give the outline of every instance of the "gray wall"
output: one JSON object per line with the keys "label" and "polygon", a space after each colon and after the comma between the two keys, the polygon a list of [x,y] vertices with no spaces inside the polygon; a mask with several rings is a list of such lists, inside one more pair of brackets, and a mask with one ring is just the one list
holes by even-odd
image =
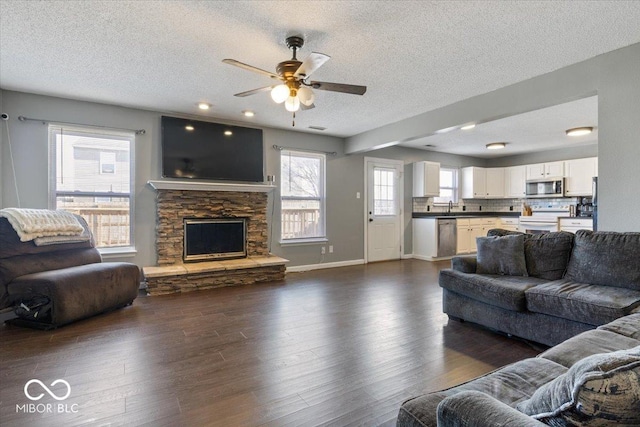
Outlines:
{"label": "gray wall", "polygon": [[[637,189],[640,185],[640,175],[635,172],[640,153],[640,43],[630,46],[485,94],[348,138],[346,148],[347,153],[361,152],[378,146],[428,135],[438,130],[473,121],[482,122],[551,106],[598,94],[598,112],[599,142],[598,146],[600,189],[599,228],[603,230],[624,231],[640,231],[640,215],[629,216],[628,212],[640,212],[640,200],[637,196]],[[627,209],[619,209],[620,201],[625,201]],[[525,162],[530,160],[518,159]]]}

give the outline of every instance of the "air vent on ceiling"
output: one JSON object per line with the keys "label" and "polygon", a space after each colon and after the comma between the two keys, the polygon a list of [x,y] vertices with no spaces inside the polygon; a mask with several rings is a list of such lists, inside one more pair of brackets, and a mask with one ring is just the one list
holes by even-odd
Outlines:
{"label": "air vent on ceiling", "polygon": [[322,131],[326,130],[326,127],[314,126],[309,126],[310,129]]}

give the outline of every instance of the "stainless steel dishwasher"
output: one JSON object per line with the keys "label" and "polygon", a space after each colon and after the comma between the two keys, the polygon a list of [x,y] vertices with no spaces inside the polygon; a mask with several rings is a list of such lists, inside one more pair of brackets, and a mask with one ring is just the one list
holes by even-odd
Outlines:
{"label": "stainless steel dishwasher", "polygon": [[456,248],[457,244],[456,233],[456,219],[446,219],[440,218],[437,220],[438,226],[438,240],[437,257],[447,257],[456,255]]}

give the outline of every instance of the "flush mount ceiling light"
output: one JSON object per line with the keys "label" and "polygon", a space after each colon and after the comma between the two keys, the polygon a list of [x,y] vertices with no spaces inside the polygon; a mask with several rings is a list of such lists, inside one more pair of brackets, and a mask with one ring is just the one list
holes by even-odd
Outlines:
{"label": "flush mount ceiling light", "polygon": [[202,110],[209,110],[211,108],[211,104],[205,103],[206,102],[201,102],[197,104],[198,108]]}
{"label": "flush mount ceiling light", "polygon": [[193,131],[194,129],[195,128],[191,125],[186,125],[185,128],[185,130],[189,131]]}
{"label": "flush mount ceiling light", "polygon": [[486,144],[486,148],[492,150],[498,149],[502,149],[506,147],[506,143],[504,142],[494,142],[496,143],[492,143]]}
{"label": "flush mount ceiling light", "polygon": [[229,136],[233,135],[233,132],[230,130],[225,130],[224,133],[225,136]]}
{"label": "flush mount ceiling light", "polygon": [[581,136],[586,135],[592,133],[593,129],[593,127],[577,127],[579,128],[574,128],[566,130],[566,135],[569,136]]}
{"label": "flush mount ceiling light", "polygon": [[473,129],[476,125],[474,122],[473,124],[469,124],[461,127],[460,129],[463,130],[468,130]]}
{"label": "flush mount ceiling light", "polygon": [[280,81],[280,84],[268,86],[235,94],[238,97],[245,97],[261,92],[269,91],[273,101],[279,104],[283,103],[287,111],[294,113],[300,109],[304,110],[314,108],[315,95],[313,89],[345,93],[349,94],[362,95],[366,92],[366,86],[361,86],[338,83],[332,83],[317,81],[308,81],[309,76],[331,58],[323,53],[313,52],[303,61],[299,61],[296,56],[297,52],[304,44],[304,38],[297,36],[291,36],[286,39],[286,44],[293,53],[292,59],[278,63],[276,67],[276,74],[232,59],[224,59],[223,62],[250,71],[265,75]]}
{"label": "flush mount ceiling light", "polygon": [[249,110],[245,110],[241,112],[243,113],[242,114],[247,117],[254,117],[255,115],[255,113],[253,111]]}

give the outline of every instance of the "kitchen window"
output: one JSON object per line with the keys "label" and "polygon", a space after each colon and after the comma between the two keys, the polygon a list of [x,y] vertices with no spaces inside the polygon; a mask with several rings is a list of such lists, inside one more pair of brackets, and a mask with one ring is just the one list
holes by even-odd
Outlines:
{"label": "kitchen window", "polygon": [[447,204],[450,202],[457,204],[459,199],[458,198],[459,189],[458,188],[459,183],[458,170],[457,168],[440,167],[440,190],[439,197],[434,197],[433,204]]}
{"label": "kitchen window", "polygon": [[64,127],[52,124],[49,128],[49,157],[50,169],[49,188],[50,208],[65,210],[82,216],[87,222],[95,238],[97,247],[104,253],[121,253],[133,250],[133,229],[132,225],[134,172],[133,156],[135,135],[131,132],[108,131],[101,128],[79,127]]}
{"label": "kitchen window", "polygon": [[281,199],[281,239],[283,243],[289,243],[326,240],[325,229],[325,179],[326,155],[319,153],[300,152],[291,150],[282,150],[281,155],[281,177],[280,181]]}

